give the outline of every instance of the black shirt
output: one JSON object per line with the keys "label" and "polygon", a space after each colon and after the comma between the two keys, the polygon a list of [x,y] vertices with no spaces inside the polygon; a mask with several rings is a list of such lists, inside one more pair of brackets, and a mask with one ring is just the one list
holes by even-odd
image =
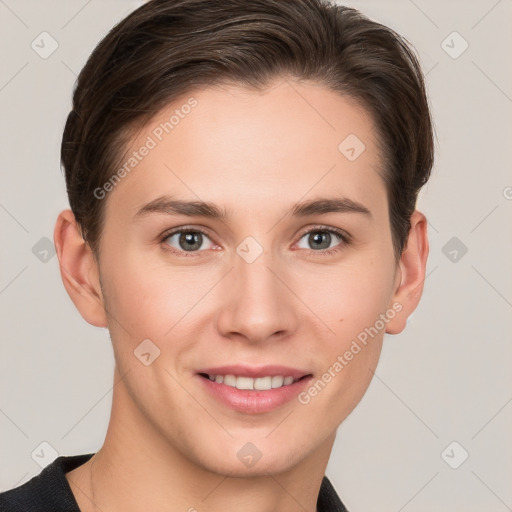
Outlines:
{"label": "black shirt", "polygon": [[[88,461],[93,454],[87,454],[71,456],[60,456],[29,481],[13,489],[0,493],[0,512],[81,512],[67,480],[65,474]],[[329,480],[324,475],[317,502],[318,512],[347,512]]]}

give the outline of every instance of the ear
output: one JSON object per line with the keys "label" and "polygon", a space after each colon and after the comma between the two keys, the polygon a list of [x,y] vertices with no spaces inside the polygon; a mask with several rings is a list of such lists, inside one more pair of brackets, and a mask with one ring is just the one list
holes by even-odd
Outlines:
{"label": "ear", "polygon": [[58,258],[62,281],[71,299],[82,316],[89,323],[98,327],[107,327],[107,317],[100,285],[98,264],[88,244],[84,241],[72,211],[68,209],[61,212],[57,219],[54,231],[54,241]]}
{"label": "ear", "polygon": [[425,216],[417,210],[411,216],[409,233],[406,245],[400,259],[395,282],[395,291],[392,298],[393,309],[398,313],[387,323],[386,332],[390,334],[397,334],[403,331],[408,317],[416,308],[420,300],[423,291],[429,247],[427,231],[427,221]]}

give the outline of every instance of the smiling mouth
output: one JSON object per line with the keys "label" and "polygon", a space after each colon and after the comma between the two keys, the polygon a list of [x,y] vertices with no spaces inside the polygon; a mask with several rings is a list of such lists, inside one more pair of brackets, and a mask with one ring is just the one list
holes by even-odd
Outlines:
{"label": "smiling mouth", "polygon": [[240,390],[251,390],[262,391],[284,387],[291,385],[299,381],[311,376],[311,374],[305,375],[299,378],[295,379],[291,376],[285,376],[277,375],[254,378],[243,376],[236,376],[232,374],[220,375],[211,375],[204,373],[199,373],[200,376],[215,382],[219,384],[223,384]]}

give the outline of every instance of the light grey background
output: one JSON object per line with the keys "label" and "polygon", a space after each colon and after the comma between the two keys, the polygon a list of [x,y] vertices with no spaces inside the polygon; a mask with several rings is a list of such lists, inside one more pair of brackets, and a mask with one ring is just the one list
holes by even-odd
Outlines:
{"label": "light grey background", "polygon": [[[511,165],[512,141],[511,0],[448,1],[444,0],[344,1],[404,35],[418,50],[427,80],[437,132],[437,154],[432,179],[420,196],[419,208],[428,215],[431,250],[423,300],[402,335],[386,336],[381,360],[369,390],[357,408],[340,427],[327,473],[350,511],[466,511],[502,512],[512,509],[512,345],[511,341],[512,283],[512,180]],[[0,295],[2,326],[0,369],[0,491],[17,486],[39,473],[55,456],[94,452],[102,445],[108,422],[111,402],[113,358],[108,332],[85,323],[62,287],[56,256],[52,254],[53,228],[58,213],[68,206],[59,160],[60,141],[75,78],[98,40],[119,20],[143,2],[134,0],[82,1],[0,0],[0,35],[2,51],[0,78],[2,185],[0,189],[0,216],[2,229]],[[50,51],[52,43],[44,31],[57,41],[58,48],[45,59],[31,48],[32,40],[39,52]],[[466,451],[470,456],[455,470],[462,460]]]}

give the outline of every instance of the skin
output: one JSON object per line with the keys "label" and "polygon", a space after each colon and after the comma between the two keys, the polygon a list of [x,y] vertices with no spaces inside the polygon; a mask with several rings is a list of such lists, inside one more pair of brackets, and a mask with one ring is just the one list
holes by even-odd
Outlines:
{"label": "skin", "polygon": [[[385,185],[380,174],[381,162],[373,120],[356,103],[317,84],[280,79],[261,94],[234,85],[196,90],[180,98],[134,135],[128,153],[141,147],[154,128],[192,95],[199,103],[108,195],[98,261],[82,239],[70,209],[59,214],[54,235],[64,287],[87,323],[109,329],[116,360],[111,418],[104,445],[93,459],[65,475],[82,510],[201,510],[245,510],[316,511],[316,500],[339,425],[362,399],[378,362],[384,333],[401,333],[422,292],[428,249],[425,216],[414,211],[407,245],[398,262],[394,258]],[[216,401],[204,389],[196,373],[200,368],[245,362],[252,365],[281,364],[305,370],[317,379],[345,352],[357,336],[395,304],[402,309],[307,405],[295,399],[270,412],[257,415],[237,412]],[[229,210],[232,216],[225,220],[156,214],[133,218],[140,207],[165,193],[179,199],[209,201]],[[353,212],[318,214],[298,219],[287,213],[294,202],[337,195],[363,204],[372,215]],[[160,238],[168,229],[182,227],[205,229],[200,250],[192,251],[175,236],[161,243]],[[160,357],[145,367],[132,352],[147,337],[161,349]],[[356,134],[367,149],[352,162],[337,149],[348,134]],[[308,236],[331,227],[349,232],[352,240],[348,245],[334,235],[320,248]],[[235,250],[250,235],[264,250],[254,262],[248,264]],[[249,441],[263,454],[251,469],[242,464],[236,453]],[[326,256],[325,246],[341,250]]]}

